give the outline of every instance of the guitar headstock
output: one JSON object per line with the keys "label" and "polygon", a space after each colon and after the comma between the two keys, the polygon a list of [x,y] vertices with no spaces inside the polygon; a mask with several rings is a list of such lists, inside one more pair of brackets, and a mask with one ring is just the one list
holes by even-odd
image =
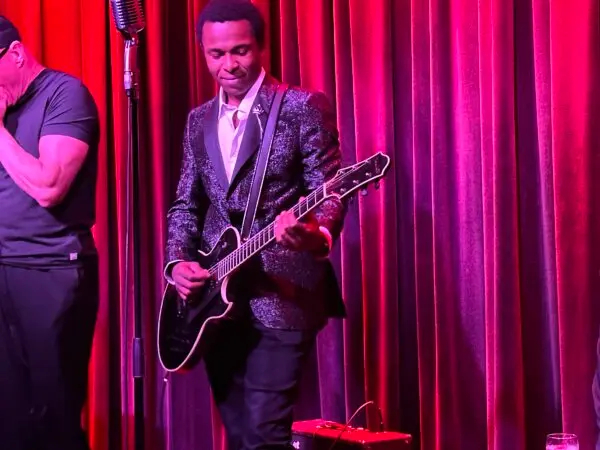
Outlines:
{"label": "guitar headstock", "polygon": [[327,182],[325,188],[326,196],[335,196],[341,199],[353,193],[358,190],[365,190],[368,185],[373,183],[377,186],[380,179],[384,176],[388,169],[390,164],[390,157],[380,151],[372,156],[351,166],[339,170],[334,178]]}

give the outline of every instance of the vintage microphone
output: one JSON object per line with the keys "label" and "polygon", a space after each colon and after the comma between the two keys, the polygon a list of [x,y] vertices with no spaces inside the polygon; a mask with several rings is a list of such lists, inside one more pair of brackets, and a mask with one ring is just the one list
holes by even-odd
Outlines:
{"label": "vintage microphone", "polygon": [[[132,349],[132,362],[134,382],[134,416],[135,450],[144,450],[144,373],[145,361],[143,348],[142,325],[142,313],[140,266],[140,220],[139,181],[140,177],[139,160],[139,132],[138,128],[139,118],[138,109],[139,87],[139,74],[137,53],[139,41],[138,34],[145,28],[145,23],[141,0],[110,0],[114,21],[118,30],[125,37],[124,64],[124,86],[128,99],[128,144],[126,186],[127,232],[126,242],[127,254],[125,267],[127,292],[129,292],[128,284],[133,271],[133,282],[134,337]],[[129,251],[130,236],[133,244],[133,268],[129,262]],[[131,300],[127,294],[127,305],[131,304]]]}

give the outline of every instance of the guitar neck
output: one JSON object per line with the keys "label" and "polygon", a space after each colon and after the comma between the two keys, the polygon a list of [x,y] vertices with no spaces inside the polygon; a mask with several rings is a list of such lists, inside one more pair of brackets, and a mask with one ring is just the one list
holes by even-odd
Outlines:
{"label": "guitar neck", "polygon": [[[275,239],[274,222],[271,223],[247,240],[239,247],[224,258],[211,268],[211,272],[215,273],[220,281],[243,264],[253,256],[259,252]],[[326,197],[325,184],[314,191],[294,206],[292,211],[297,219],[300,219],[324,201]]]}

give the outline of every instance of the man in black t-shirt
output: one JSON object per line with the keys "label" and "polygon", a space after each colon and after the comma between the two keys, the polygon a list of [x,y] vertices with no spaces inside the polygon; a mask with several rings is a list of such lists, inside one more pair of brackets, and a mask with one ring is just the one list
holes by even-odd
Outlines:
{"label": "man in black t-shirt", "polygon": [[98,305],[98,268],[96,251],[91,231],[95,218],[95,192],[99,133],[98,114],[94,100],[85,86],[72,76],[42,67],[20,41],[19,33],[10,21],[0,16],[0,448],[15,450],[78,450],[89,449],[81,424],[81,412],[86,398],[88,365]]}

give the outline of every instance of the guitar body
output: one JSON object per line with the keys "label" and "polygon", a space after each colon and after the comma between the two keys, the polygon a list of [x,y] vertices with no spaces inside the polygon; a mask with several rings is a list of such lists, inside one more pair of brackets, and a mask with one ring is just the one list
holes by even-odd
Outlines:
{"label": "guitar body", "polygon": [[[179,296],[174,285],[168,284],[164,292],[159,314],[157,340],[159,360],[165,370],[171,372],[185,371],[194,367],[201,359],[210,344],[211,336],[221,321],[229,319],[233,315],[234,304],[227,299],[227,287],[231,274],[219,281],[216,276],[208,281],[199,292],[189,296],[185,301]],[[212,267],[240,246],[240,234],[234,227],[229,227],[224,230],[215,246],[207,253],[199,252],[198,262],[203,269]]]}

